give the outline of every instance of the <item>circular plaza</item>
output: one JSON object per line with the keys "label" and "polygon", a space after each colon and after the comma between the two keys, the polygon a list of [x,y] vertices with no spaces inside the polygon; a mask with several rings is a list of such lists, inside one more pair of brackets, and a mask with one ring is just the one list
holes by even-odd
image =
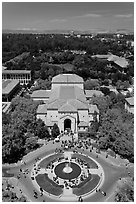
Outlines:
{"label": "circular plaza", "polygon": [[70,151],[65,151],[62,153],[57,153],[49,155],[43,158],[39,161],[38,161],[34,167],[31,172],[31,177],[36,188],[42,190],[45,195],[50,195],[57,199],[68,200],[77,200],[77,197],[81,196],[84,197],[90,196],[91,194],[96,193],[97,188],[101,185],[104,180],[104,173],[103,169],[99,163],[90,157],[82,153],[77,153]]}
{"label": "circular plaza", "polygon": [[10,166],[3,166],[3,176],[8,177],[14,186],[16,192],[18,191],[23,193],[27,197],[29,201],[34,202],[75,202],[79,201],[79,198],[82,198],[84,202],[105,202],[113,201],[114,197],[114,192],[116,188],[117,182],[121,179],[128,176],[129,171],[133,177],[133,166],[126,166],[126,162],[122,159],[117,157],[107,156],[106,157],[107,153],[102,151],[98,152],[96,148],[93,146],[92,141],[88,140],[77,141],[71,142],[69,141],[70,137],[63,136],[58,142],[52,141],[46,141],[44,145],[39,149],[34,152],[32,152],[25,157],[23,159],[20,163]]}

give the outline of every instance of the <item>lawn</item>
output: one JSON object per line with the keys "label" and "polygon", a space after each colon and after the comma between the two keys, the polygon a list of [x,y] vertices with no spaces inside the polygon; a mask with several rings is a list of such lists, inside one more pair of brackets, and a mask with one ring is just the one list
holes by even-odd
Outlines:
{"label": "lawn", "polygon": [[92,176],[91,174],[91,179],[90,180],[86,179],[82,186],[81,185],[76,188],[73,189],[73,193],[78,196],[88,193],[94,189],[97,185],[99,182],[100,178],[97,174],[93,174]]}
{"label": "lawn", "polygon": [[57,153],[59,154],[55,154],[48,157],[41,161],[39,165],[41,168],[46,168],[50,162],[52,162],[59,158],[64,158],[63,154],[61,153]]}
{"label": "lawn", "polygon": [[40,174],[36,176],[36,180],[39,186],[44,189],[44,190],[50,194],[57,196],[61,195],[63,192],[63,186],[61,185],[57,185],[56,183],[49,179],[47,174]]}

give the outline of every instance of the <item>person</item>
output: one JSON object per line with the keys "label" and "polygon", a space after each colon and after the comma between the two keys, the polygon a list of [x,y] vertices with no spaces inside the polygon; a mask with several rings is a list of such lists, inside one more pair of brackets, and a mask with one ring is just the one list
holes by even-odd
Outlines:
{"label": "person", "polygon": [[78,200],[79,202],[83,202],[83,200],[81,196],[80,195]]}

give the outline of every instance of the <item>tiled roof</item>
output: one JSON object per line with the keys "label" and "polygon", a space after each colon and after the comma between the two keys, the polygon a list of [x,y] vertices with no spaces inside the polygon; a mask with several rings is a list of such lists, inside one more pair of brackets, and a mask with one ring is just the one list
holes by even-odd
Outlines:
{"label": "tiled roof", "polygon": [[98,55],[93,55],[90,57],[94,58],[97,57],[95,58],[104,59],[108,59],[110,56],[110,54],[105,55],[97,54]]}
{"label": "tiled roof", "polygon": [[95,90],[85,90],[86,97],[90,97],[90,98],[94,96],[94,95],[97,96],[103,96],[104,95],[101,91]]}
{"label": "tiled roof", "polygon": [[35,90],[37,91],[33,91],[33,93],[31,95],[32,98],[49,98],[50,96],[51,90]]}
{"label": "tiled roof", "polygon": [[47,101],[47,109],[58,109],[66,103],[66,100],[58,99],[55,100],[49,103]]}
{"label": "tiled roof", "polygon": [[88,104],[87,103],[83,103],[82,101],[74,99],[70,100],[69,99],[69,103],[75,107],[78,109],[76,110],[87,110],[88,108]]}
{"label": "tiled roof", "polygon": [[89,112],[90,114],[95,112],[95,110],[98,114],[99,112],[99,110],[96,105],[90,104],[89,107]]}
{"label": "tiled roof", "polygon": [[134,106],[134,97],[129,97],[131,98],[125,98],[125,99],[130,105]]}
{"label": "tiled roof", "polygon": [[56,88],[51,90],[50,97],[48,103],[52,103],[53,102],[59,98],[60,87],[58,87]]}
{"label": "tiled roof", "polygon": [[39,105],[37,110],[37,114],[46,114],[47,112],[47,108],[46,104],[41,104],[43,105]]}
{"label": "tiled roof", "polygon": [[116,64],[123,68],[126,67],[127,67],[128,63],[128,62],[125,58],[114,55],[111,55],[108,59],[108,61],[112,61]]}
{"label": "tiled roof", "polygon": [[6,113],[7,112],[8,112],[11,102],[2,102],[2,112]]}
{"label": "tiled roof", "polygon": [[121,67],[123,68],[127,67],[129,63],[128,62],[125,58],[120,58],[122,59],[119,59],[113,62],[115,63]]}
{"label": "tiled roof", "polygon": [[74,86],[62,86],[60,87],[59,98],[62,99],[72,99],[76,98],[76,95]]}
{"label": "tiled roof", "polygon": [[30,74],[32,72],[29,70],[9,70],[5,69],[7,70],[2,70],[2,74]]}
{"label": "tiled roof", "polygon": [[83,121],[81,121],[78,125],[78,127],[87,127],[88,125],[89,124]]}
{"label": "tiled roof", "polygon": [[76,110],[81,109],[88,109],[88,107],[85,96],[83,92],[83,90],[78,87],[70,86],[61,86],[56,88],[51,91],[50,100],[49,98],[47,109],[58,109],[66,103],[68,102],[68,104],[72,105]]}
{"label": "tiled roof", "polygon": [[15,87],[19,84],[19,80],[2,80],[2,94],[9,94],[13,89]]}
{"label": "tiled roof", "polygon": [[88,109],[88,104],[86,103],[84,103],[78,100],[74,99],[65,100],[63,99],[58,99],[52,102],[53,103],[48,103],[47,108],[48,109],[58,109],[62,106],[67,103],[67,102],[78,110],[84,110]]}
{"label": "tiled roof", "polygon": [[[57,109],[61,107],[63,105],[68,101],[69,103],[70,104],[78,109],[78,108],[80,109],[84,108],[82,109],[87,109],[87,105],[85,96],[83,92],[83,90],[78,87],[74,86],[62,86],[58,87],[54,89],[52,89],[50,97],[48,103],[48,108],[51,109]],[[74,104],[76,105],[73,105]]]}
{"label": "tiled roof", "polygon": [[82,78],[79,76],[75,74],[60,74],[58,75],[54,77],[53,76],[52,83],[83,83],[83,78]]}
{"label": "tiled roof", "polygon": [[108,61],[116,61],[119,57],[116,55],[112,55],[112,54],[108,57]]}
{"label": "tiled roof", "polygon": [[60,107],[58,111],[61,112],[77,112],[77,109],[75,107],[68,103],[65,103],[64,105]]}

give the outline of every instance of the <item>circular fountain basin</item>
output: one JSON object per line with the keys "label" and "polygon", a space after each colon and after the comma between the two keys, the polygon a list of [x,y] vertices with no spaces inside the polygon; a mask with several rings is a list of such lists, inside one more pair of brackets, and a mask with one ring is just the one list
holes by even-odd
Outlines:
{"label": "circular fountain basin", "polygon": [[72,179],[76,178],[81,174],[81,170],[80,166],[75,163],[71,162],[69,166],[69,163],[67,162],[63,162],[59,164],[55,167],[54,171],[56,175],[60,178],[65,179]]}

